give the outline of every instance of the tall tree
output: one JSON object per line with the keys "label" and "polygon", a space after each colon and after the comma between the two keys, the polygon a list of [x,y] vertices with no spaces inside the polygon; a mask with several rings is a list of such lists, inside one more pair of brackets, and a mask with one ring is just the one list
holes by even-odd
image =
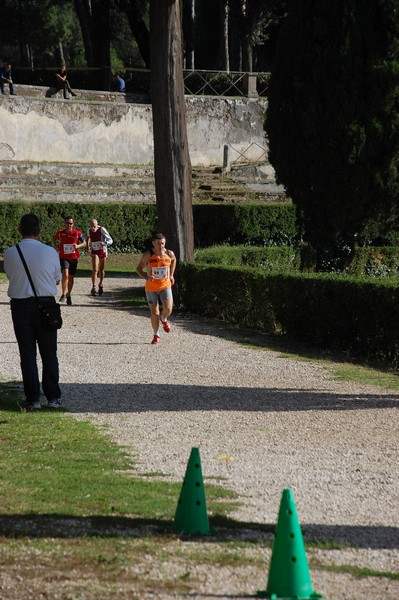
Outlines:
{"label": "tall tree", "polygon": [[317,252],[319,267],[339,268],[356,243],[366,244],[387,233],[398,222],[399,204],[399,19],[396,0],[336,0],[333,4],[328,0],[303,0],[291,3],[279,42],[270,82],[268,111],[266,127],[270,143],[270,158],[279,179],[297,206],[304,237]]}
{"label": "tall tree", "polygon": [[230,71],[230,64],[229,41],[229,22],[230,4],[230,0],[219,0],[220,28],[219,46],[218,57],[218,69],[226,71]]}
{"label": "tall tree", "polygon": [[184,47],[185,69],[195,69],[195,22],[196,4],[196,0],[183,0],[183,23],[182,23],[184,38]]}
{"label": "tall tree", "polygon": [[100,69],[98,78],[97,78],[99,89],[109,89],[111,81],[110,56],[110,0],[74,0],[75,9],[79,19],[84,43],[87,62],[89,67]]}
{"label": "tall tree", "polygon": [[150,38],[146,20],[148,11],[148,2],[144,0],[116,0],[117,6],[126,13],[132,33],[137,43],[138,48],[147,68],[150,68]]}
{"label": "tall tree", "polygon": [[181,14],[180,0],[151,0],[150,5],[151,86],[153,117],[154,147],[154,158],[156,197],[159,225],[165,234],[169,244],[176,254],[178,260],[189,260],[193,259],[194,245],[191,180],[191,165],[188,146],[182,63]]}

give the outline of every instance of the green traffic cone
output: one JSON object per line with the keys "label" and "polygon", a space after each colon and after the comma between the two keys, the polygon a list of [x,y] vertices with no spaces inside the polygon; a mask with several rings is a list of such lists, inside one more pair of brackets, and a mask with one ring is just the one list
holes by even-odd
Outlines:
{"label": "green traffic cone", "polygon": [[198,448],[192,448],[185,475],[175,515],[173,527],[175,532],[194,535],[205,535],[210,533],[206,504],[205,491],[202,477],[201,462]]}
{"label": "green traffic cone", "polygon": [[282,494],[270,565],[267,587],[266,591],[258,591],[256,595],[274,600],[282,599],[287,600],[312,600],[323,597],[313,591],[310,576],[301,529],[297,516],[293,495],[291,489],[285,489]]}

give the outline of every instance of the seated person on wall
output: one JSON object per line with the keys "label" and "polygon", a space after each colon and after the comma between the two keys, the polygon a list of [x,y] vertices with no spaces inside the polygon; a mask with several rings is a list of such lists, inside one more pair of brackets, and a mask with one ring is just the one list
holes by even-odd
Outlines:
{"label": "seated person on wall", "polygon": [[113,74],[112,89],[112,91],[123,92],[127,91],[126,90],[125,82],[118,72],[117,72]]}
{"label": "seated person on wall", "polygon": [[72,91],[67,75],[66,64],[62,64],[59,69],[55,74],[57,82],[57,86],[58,90],[63,89],[63,95],[64,99],[70,99],[66,92],[69,92],[73,97],[78,95]]}
{"label": "seated person on wall", "polygon": [[5,95],[4,94],[4,88],[5,84],[9,84],[10,95],[14,95],[15,94],[14,89],[11,71],[11,63],[7,62],[0,70],[0,84],[1,94]]}

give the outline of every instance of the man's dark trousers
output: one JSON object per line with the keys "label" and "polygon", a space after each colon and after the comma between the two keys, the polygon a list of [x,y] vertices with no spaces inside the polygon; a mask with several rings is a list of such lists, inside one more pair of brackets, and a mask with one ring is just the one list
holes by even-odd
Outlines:
{"label": "man's dark trousers", "polygon": [[[43,367],[42,380],[43,393],[48,400],[61,398],[61,391],[59,385],[59,368],[57,354],[57,331],[45,331],[41,324],[38,306],[35,297],[21,300],[11,299],[11,310],[14,329],[19,348],[22,374],[25,395],[28,403],[38,402],[40,398],[40,385],[36,357],[37,353],[36,344],[38,345]],[[56,301],[51,296],[46,301]]]}

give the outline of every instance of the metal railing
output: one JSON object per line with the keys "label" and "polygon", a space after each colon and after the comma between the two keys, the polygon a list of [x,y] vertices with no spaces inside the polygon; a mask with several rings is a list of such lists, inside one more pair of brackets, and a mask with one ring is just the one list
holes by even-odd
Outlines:
{"label": "metal railing", "polygon": [[231,144],[227,144],[224,146],[223,167],[225,169],[229,169],[232,165],[243,164],[241,165],[249,164],[267,162],[267,152],[266,148],[257,142],[251,142],[244,150],[242,147],[236,148]]}
{"label": "metal railing", "polygon": [[[267,94],[270,73],[251,73],[245,72],[201,70],[183,70],[184,87],[186,95],[198,95],[244,97],[261,97]],[[16,83],[32,85],[53,85],[56,68],[52,67],[32,69],[27,69],[16,66],[14,70]],[[127,93],[138,94],[150,94],[150,70],[140,68],[127,68],[123,75],[126,82]],[[75,68],[71,67],[68,70],[73,88],[98,90],[99,73],[104,71],[100,68]]]}

